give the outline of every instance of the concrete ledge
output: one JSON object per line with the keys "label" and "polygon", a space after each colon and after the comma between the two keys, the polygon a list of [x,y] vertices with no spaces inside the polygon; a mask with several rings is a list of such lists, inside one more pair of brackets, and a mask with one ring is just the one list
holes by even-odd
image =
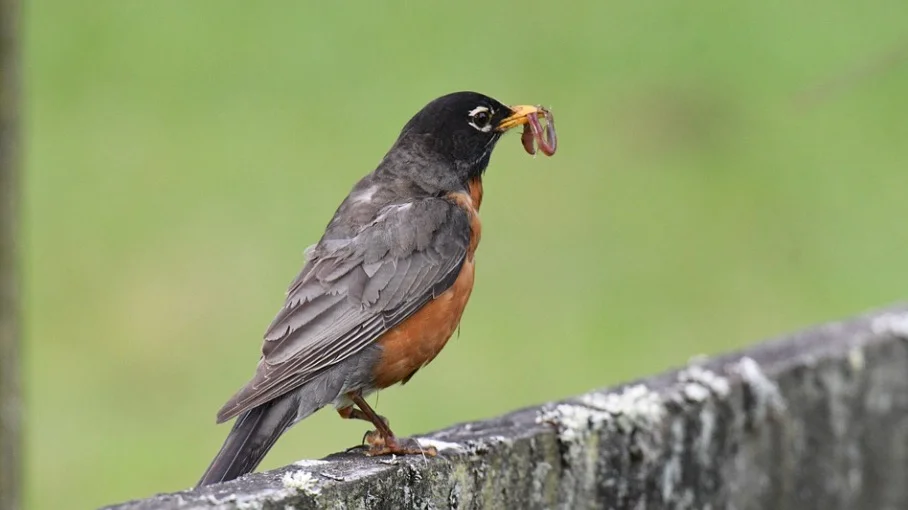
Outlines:
{"label": "concrete ledge", "polygon": [[199,490],[164,494],[107,508],[115,509],[209,508],[240,509],[265,508],[598,508],[629,509],[676,508],[703,509],[908,509],[908,304],[842,322],[831,323],[756,346],[743,352],[706,360],[677,371],[480,422],[462,424],[424,436],[442,452],[438,458],[368,458],[357,452],[332,455],[320,461],[308,461]]}

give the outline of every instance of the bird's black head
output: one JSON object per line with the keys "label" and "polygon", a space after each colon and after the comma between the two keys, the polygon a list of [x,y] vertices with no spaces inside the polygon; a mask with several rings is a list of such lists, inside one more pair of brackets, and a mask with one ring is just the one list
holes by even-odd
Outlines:
{"label": "bird's black head", "polygon": [[509,107],[490,97],[476,92],[456,92],[438,98],[428,103],[406,123],[389,155],[392,160],[417,162],[421,159],[444,164],[453,175],[438,177],[455,178],[460,182],[481,175],[488,165],[491,154],[498,141],[507,130],[526,123],[526,115],[532,111],[537,111],[535,107],[523,106]]}

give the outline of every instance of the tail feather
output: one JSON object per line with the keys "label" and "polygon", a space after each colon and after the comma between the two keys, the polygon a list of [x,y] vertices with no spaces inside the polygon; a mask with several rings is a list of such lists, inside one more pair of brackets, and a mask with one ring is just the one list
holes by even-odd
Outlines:
{"label": "tail feather", "polygon": [[284,398],[269,402],[244,412],[236,420],[232,429],[218,453],[198,483],[198,487],[231,480],[253,471],[259,464],[283,432],[294,423],[298,408],[291,399]]}
{"label": "tail feather", "polygon": [[382,351],[375,345],[322,372],[312,381],[281,396],[244,412],[237,417],[232,429],[220,450],[198,483],[197,487],[232,480],[255,470],[259,464],[280,436],[297,421],[308,416],[337,399],[343,393],[358,388],[367,388],[372,378],[372,371]]}

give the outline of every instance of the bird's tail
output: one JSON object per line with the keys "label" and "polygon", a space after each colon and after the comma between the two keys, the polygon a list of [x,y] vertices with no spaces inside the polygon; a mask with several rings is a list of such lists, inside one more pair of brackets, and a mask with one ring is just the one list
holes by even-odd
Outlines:
{"label": "bird's tail", "polygon": [[255,470],[259,464],[283,432],[295,422],[298,412],[298,402],[291,398],[281,398],[251,409],[238,416],[222,447],[198,483],[197,487],[231,480]]}
{"label": "bird's tail", "polygon": [[242,413],[237,418],[232,429],[220,450],[198,483],[197,487],[231,480],[255,470],[259,464],[280,436],[296,422],[314,413],[323,407],[336,400],[351,380],[355,382],[371,376],[372,368],[381,352],[376,346],[347,359],[322,372],[310,382],[279,397]]}

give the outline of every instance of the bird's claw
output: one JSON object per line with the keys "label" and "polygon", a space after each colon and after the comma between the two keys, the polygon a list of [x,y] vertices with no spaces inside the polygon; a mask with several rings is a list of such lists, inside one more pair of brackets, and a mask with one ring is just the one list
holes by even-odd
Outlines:
{"label": "bird's claw", "polygon": [[368,431],[363,438],[364,443],[368,443],[369,447],[365,453],[368,456],[378,456],[391,454],[396,455],[424,455],[433,457],[437,455],[437,449],[431,446],[424,449],[415,439],[409,438],[399,438],[395,437],[387,438],[383,437],[378,431]]}

